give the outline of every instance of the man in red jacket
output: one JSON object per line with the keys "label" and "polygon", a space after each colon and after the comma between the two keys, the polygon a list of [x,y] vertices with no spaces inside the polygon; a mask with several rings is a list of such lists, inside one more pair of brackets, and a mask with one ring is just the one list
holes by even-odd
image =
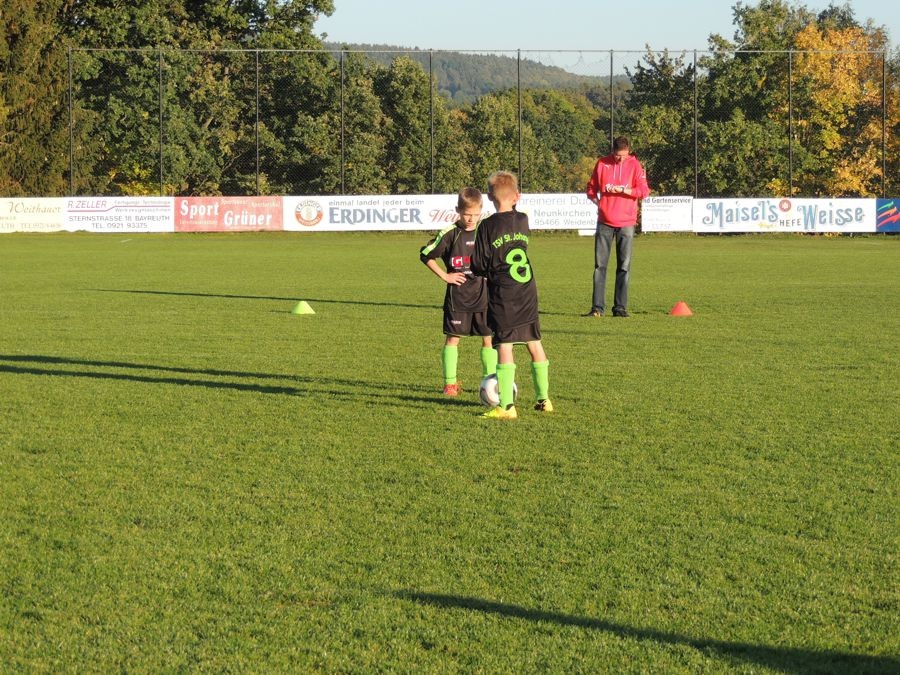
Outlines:
{"label": "man in red jacket", "polygon": [[605,309],[605,291],[607,267],[613,242],[615,240],[617,260],[613,310],[613,317],[628,317],[627,306],[631,256],[634,228],[637,223],[638,201],[648,196],[650,191],[644,169],[636,157],[631,154],[631,146],[627,137],[619,136],[613,142],[612,153],[598,160],[588,183],[586,193],[588,198],[598,206],[598,218],[595,239],[595,267],[593,277],[593,293],[591,309],[586,316],[598,317],[603,316]]}

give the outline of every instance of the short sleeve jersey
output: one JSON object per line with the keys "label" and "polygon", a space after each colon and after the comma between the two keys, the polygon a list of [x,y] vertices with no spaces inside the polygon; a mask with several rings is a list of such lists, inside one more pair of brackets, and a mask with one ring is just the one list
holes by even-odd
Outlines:
{"label": "short sleeve jersey", "polygon": [[472,267],[475,274],[487,276],[489,294],[488,323],[495,331],[499,329],[506,330],[538,321],[538,297],[534,274],[528,255],[530,232],[527,215],[512,210],[493,214],[482,222],[477,231]]}
{"label": "short sleeve jersey", "polygon": [[468,231],[454,225],[436,234],[435,238],[420,250],[420,260],[424,263],[432,259],[439,259],[443,261],[445,269],[448,273],[461,272],[467,276],[466,282],[460,285],[447,284],[444,303],[444,310],[459,312],[483,312],[487,309],[488,299],[485,281],[482,277],[474,276],[471,270],[471,260],[477,230]]}

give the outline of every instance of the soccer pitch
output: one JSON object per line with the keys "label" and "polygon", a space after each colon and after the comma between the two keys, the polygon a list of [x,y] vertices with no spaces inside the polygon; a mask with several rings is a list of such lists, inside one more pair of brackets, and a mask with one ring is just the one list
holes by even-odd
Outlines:
{"label": "soccer pitch", "polygon": [[[555,413],[535,414],[527,351],[518,349],[519,421],[480,420],[478,339],[462,340],[458,358],[463,395],[447,400],[440,394],[441,284],[417,259],[428,234],[3,235],[0,239],[0,661],[9,670],[127,670],[629,672],[897,672],[900,668],[898,621],[898,337],[900,333],[900,238],[852,237],[644,235],[635,240],[629,319],[580,317],[589,308],[593,239],[538,231],[531,239]],[[666,312],[679,299],[690,303],[694,317],[672,318]],[[292,315],[298,300],[308,300],[316,315]]]}

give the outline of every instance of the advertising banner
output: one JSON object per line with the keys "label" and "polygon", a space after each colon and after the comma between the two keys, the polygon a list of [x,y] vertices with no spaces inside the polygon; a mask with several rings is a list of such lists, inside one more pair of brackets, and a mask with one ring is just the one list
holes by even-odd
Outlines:
{"label": "advertising banner", "polygon": [[258,197],[254,196],[228,197],[175,197],[175,232],[230,232],[253,231],[279,231],[283,229],[283,198],[279,196]]}
{"label": "advertising banner", "polygon": [[[0,200],[0,233],[25,232],[84,231],[102,233],[292,231],[380,231],[384,230],[439,231],[456,222],[456,194],[436,195],[306,196],[4,198]],[[778,198],[694,199],[688,196],[657,196],[642,200],[641,223],[644,232],[689,231],[700,233],[758,233],[773,232],[832,233],[900,232],[900,199],[796,199]],[[529,216],[531,230],[564,229],[594,235],[597,209],[582,193],[523,194],[516,208]],[[493,206],[484,198],[483,218],[493,213]]]}
{"label": "advertising banner", "polygon": [[[438,195],[313,197],[284,197],[284,229],[291,231],[427,230],[431,231],[443,229],[456,221],[457,194]],[[596,220],[596,207],[582,194],[523,194],[517,209],[529,215],[530,229],[574,229],[588,225],[592,227]],[[483,211],[484,218],[495,211],[485,196]]]}
{"label": "advertising banner", "polygon": [[168,197],[80,197],[65,199],[65,229],[69,231],[82,231],[106,233],[173,232],[172,198]]}
{"label": "advertising banner", "polygon": [[597,206],[589,201],[585,193],[540,194],[523,194],[517,209],[529,215],[530,228],[534,230],[545,229],[572,229],[587,228],[596,229],[597,215]]}
{"label": "advertising banner", "polygon": [[284,197],[284,229],[292,231],[361,231],[392,230],[438,230],[454,223],[457,217],[455,210],[457,195],[424,195],[390,196],[369,195],[363,196],[307,197]]}
{"label": "advertising banner", "polygon": [[666,196],[664,197],[649,197],[642,200],[641,211],[641,228],[642,232],[683,231],[693,231],[692,215],[693,201],[692,196]]}
{"label": "advertising banner", "polygon": [[748,198],[744,199],[694,199],[694,231],[700,233],[777,232],[825,233],[875,232],[875,199],[820,199]]}
{"label": "advertising banner", "polygon": [[876,231],[880,233],[895,232],[900,232],[900,199],[896,198],[892,199],[878,199],[876,202]]}
{"label": "advertising banner", "polygon": [[64,216],[65,198],[5,198],[0,201],[0,233],[23,232],[53,232],[65,230]]}

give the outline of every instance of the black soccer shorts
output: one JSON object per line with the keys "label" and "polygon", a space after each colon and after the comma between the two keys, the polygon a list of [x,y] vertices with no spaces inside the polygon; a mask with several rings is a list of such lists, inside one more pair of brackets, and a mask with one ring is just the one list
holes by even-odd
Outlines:
{"label": "black soccer shorts", "polygon": [[485,311],[481,312],[456,312],[449,310],[445,310],[444,314],[443,331],[445,335],[462,337],[471,336],[490,336],[492,332],[487,323]]}
{"label": "black soccer shorts", "polygon": [[498,328],[493,335],[493,344],[496,345],[507,343],[522,344],[541,340],[541,332],[539,318],[533,322],[508,329]]}

